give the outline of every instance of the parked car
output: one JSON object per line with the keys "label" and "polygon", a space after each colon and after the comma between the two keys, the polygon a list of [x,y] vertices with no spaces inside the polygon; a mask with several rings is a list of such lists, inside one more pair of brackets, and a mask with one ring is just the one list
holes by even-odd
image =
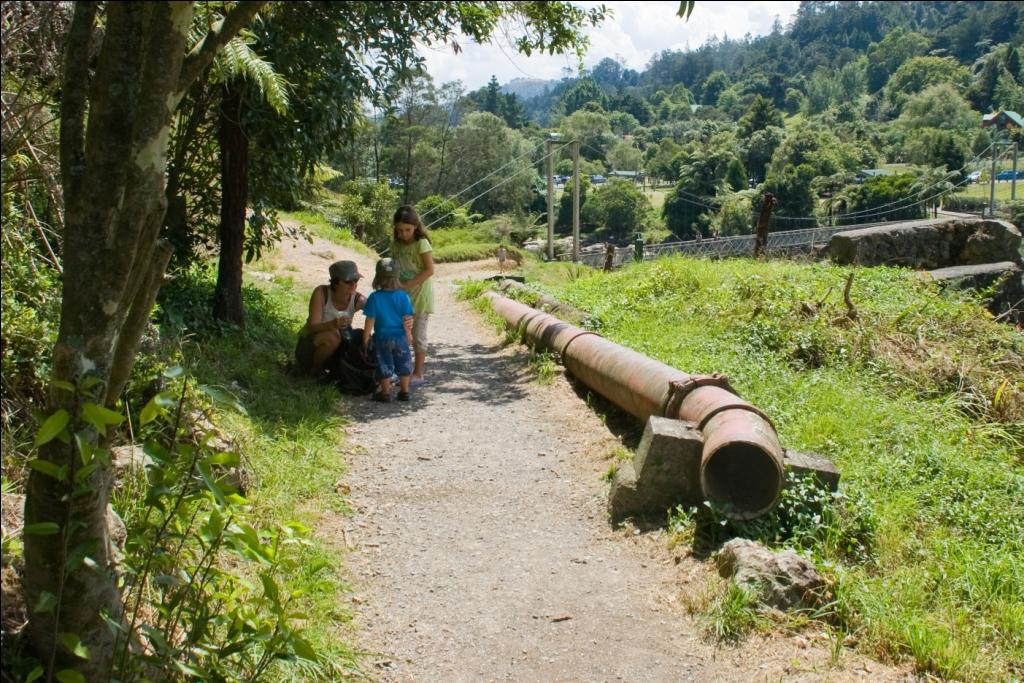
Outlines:
{"label": "parked car", "polygon": [[605,176],[599,174],[595,174],[590,176],[591,184],[597,185],[605,183],[607,180]]}
{"label": "parked car", "polygon": [[995,179],[998,181],[1007,181],[1015,179],[1020,180],[1024,180],[1024,170],[1017,171],[1015,172],[1011,170],[1005,170],[996,174]]}
{"label": "parked car", "polygon": [[981,176],[981,171],[973,171],[967,175],[966,179],[968,183],[974,183],[978,182]]}

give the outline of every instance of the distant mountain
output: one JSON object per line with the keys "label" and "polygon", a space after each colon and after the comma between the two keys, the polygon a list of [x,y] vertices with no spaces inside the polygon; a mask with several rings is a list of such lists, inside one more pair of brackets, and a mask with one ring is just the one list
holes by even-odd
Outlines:
{"label": "distant mountain", "polygon": [[516,78],[501,87],[501,92],[505,94],[513,93],[521,100],[525,100],[543,94],[546,88],[550,89],[558,82],[554,80],[549,80],[525,78]]}

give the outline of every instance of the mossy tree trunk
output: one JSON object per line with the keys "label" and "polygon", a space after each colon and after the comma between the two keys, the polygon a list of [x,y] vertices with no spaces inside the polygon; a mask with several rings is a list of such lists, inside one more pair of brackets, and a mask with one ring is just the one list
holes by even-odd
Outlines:
{"label": "mossy tree trunk", "polygon": [[[48,401],[51,414],[63,409],[77,416],[82,400],[113,408],[129,375],[140,339],[171,252],[158,238],[166,207],[165,184],[167,146],[172,118],[184,92],[224,44],[251,20],[263,2],[240,3],[186,56],[194,6],[188,2],[105,3],[103,32],[96,27],[102,3],[78,2],[67,37],[60,118],[62,183],[65,203],[64,265],[59,334],[53,353],[54,384]],[[28,639],[52,675],[63,668],[75,668],[88,680],[105,680],[110,676],[115,638],[103,615],[117,623],[121,617],[121,599],[113,576],[106,520],[111,478],[109,464],[83,474],[80,453],[103,441],[97,431],[74,417],[68,426],[70,440],[51,439],[40,451],[41,466],[30,471],[25,508],[25,590],[28,605],[49,605],[49,609],[29,611]],[[74,634],[89,651],[88,660],[75,655],[63,643],[71,641],[60,634]],[[59,386],[90,387],[87,397]],[[90,56],[97,55],[94,73],[90,73]]]}

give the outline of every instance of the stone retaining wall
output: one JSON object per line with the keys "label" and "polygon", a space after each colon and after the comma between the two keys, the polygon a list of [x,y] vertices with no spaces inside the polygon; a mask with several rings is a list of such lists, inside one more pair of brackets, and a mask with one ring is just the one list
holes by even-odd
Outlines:
{"label": "stone retaining wall", "polygon": [[1022,233],[1014,226],[1004,220],[980,219],[956,219],[945,222],[922,221],[875,227],[838,233],[832,237],[829,246],[830,257],[836,263],[868,266],[885,265],[899,265],[930,270],[954,266],[973,265],[1009,261],[1020,264],[1024,261],[1021,251]]}

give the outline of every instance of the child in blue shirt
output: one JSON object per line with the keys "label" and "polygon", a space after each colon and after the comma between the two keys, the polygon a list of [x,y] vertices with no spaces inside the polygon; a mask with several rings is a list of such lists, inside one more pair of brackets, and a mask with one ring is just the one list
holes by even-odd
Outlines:
{"label": "child in blue shirt", "polygon": [[366,319],[363,334],[363,346],[366,350],[372,335],[377,363],[378,390],[372,397],[375,402],[391,402],[392,375],[398,375],[400,387],[397,397],[400,401],[409,401],[410,376],[412,372],[412,360],[410,351],[413,308],[411,298],[401,287],[399,279],[399,264],[390,257],[378,261],[373,285],[374,291],[367,300],[363,312]]}

